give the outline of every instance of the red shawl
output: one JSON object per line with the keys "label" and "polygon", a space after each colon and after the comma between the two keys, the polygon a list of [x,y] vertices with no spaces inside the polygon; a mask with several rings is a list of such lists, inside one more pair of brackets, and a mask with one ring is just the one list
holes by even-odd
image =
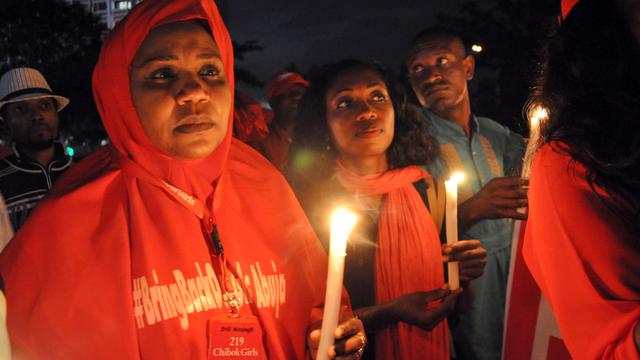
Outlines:
{"label": "red shawl", "polygon": [[129,65],[138,48],[151,29],[162,24],[196,18],[207,20],[220,50],[230,88],[233,93],[233,57],[231,40],[212,0],[149,0],[141,3],[114,29],[105,42],[93,78],[95,101],[113,145],[98,151],[65,174],[49,197],[43,201],[0,257],[0,266],[8,303],[8,325],[15,353],[28,358],[65,359],[159,359],[164,358],[205,359],[207,346],[206,322],[213,315],[226,312],[199,218],[153,181],[163,180],[205,204],[204,211],[215,216],[230,267],[242,289],[242,312],[256,314],[265,333],[263,341],[270,359],[304,358],[306,333],[312,310],[322,302],[326,257],[298,203],[282,176],[255,151],[231,138],[231,124],[223,142],[209,157],[194,161],[181,161],[170,158],[156,149],[144,132],[134,109],[129,89]]}
{"label": "red shawl", "polygon": [[234,101],[235,105],[234,114],[234,136],[245,142],[256,142],[265,139],[269,133],[269,129],[267,123],[266,114],[270,111],[262,108],[261,104],[249,96],[239,91],[236,91]]}
{"label": "red shawl", "polygon": [[533,162],[529,192],[529,215],[523,247],[523,256],[533,276],[553,310],[564,341],[574,359],[640,359],[634,338],[634,328],[640,320],[640,238],[604,203],[612,201],[610,197],[601,192],[604,202],[596,196],[585,179],[586,170],[582,165],[573,161],[570,156],[559,152],[566,147],[558,142],[540,148]]}
{"label": "red shawl", "polygon": [[[350,193],[369,195],[386,195],[378,226],[378,237],[375,268],[376,302],[382,303],[412,292],[433,290],[441,287],[444,283],[444,274],[439,236],[430,213],[412,183],[431,175],[419,167],[413,166],[387,171],[380,174],[360,176],[348,170],[338,163],[338,181]],[[445,319],[430,332],[404,323],[394,324],[379,332],[376,338],[376,358],[381,359],[435,359],[448,360],[449,356],[447,324]]]}
{"label": "red shawl", "polygon": [[285,93],[290,89],[296,85],[301,85],[305,87],[309,87],[310,83],[299,74],[294,72],[284,72],[273,77],[268,84],[267,95],[268,100],[271,101],[275,97],[281,96]]}

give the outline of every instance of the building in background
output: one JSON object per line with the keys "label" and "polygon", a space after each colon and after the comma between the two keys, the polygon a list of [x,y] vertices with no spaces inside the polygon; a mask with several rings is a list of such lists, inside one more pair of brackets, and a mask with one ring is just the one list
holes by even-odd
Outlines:
{"label": "building in background", "polygon": [[101,18],[102,22],[106,24],[109,29],[112,29],[118,21],[122,19],[131,9],[135,5],[144,0],[65,0],[69,3],[78,3],[85,6],[88,10]]}
{"label": "building in background", "polygon": [[[88,10],[101,18],[102,22],[106,24],[108,29],[112,29],[118,21],[120,21],[131,9],[135,5],[143,1],[144,0],[65,0],[69,3],[78,3],[85,6]],[[227,1],[216,1],[223,17],[226,18]]]}

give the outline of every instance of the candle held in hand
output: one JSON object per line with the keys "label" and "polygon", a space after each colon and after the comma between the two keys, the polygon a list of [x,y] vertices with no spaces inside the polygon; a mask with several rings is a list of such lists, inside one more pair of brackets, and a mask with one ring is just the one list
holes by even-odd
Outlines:
{"label": "candle held in hand", "polygon": [[[446,235],[447,245],[454,245],[458,240],[458,183],[464,179],[464,173],[454,173],[449,180],[445,181],[446,197],[446,206],[445,210],[446,226]],[[453,290],[459,288],[459,279],[458,262],[448,262],[448,281],[450,289]]]}
{"label": "candle held in hand", "polygon": [[318,350],[317,359],[320,360],[328,359],[328,348],[334,344],[334,332],[338,324],[338,320],[340,309],[340,303],[342,292],[344,269],[344,261],[346,254],[346,245],[350,234],[357,221],[357,216],[353,213],[344,208],[338,208],[333,213],[331,218],[330,239],[329,260],[323,319],[320,340]]}

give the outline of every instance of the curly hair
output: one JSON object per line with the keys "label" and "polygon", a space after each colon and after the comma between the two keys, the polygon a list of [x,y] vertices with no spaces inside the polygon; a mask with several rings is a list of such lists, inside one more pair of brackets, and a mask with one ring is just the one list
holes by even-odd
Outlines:
{"label": "curly hair", "polygon": [[300,101],[292,143],[289,152],[290,161],[287,176],[295,190],[302,182],[307,183],[327,180],[333,172],[338,153],[332,139],[326,115],[326,94],[329,88],[339,76],[356,69],[371,70],[379,74],[386,86],[394,109],[395,121],[395,128],[393,140],[387,151],[387,160],[391,169],[412,165],[427,165],[438,156],[438,142],[431,134],[425,121],[422,120],[419,109],[407,104],[406,96],[402,86],[385,71],[380,64],[348,59],[324,67],[317,76],[313,77],[310,86]]}
{"label": "curly hair", "polygon": [[574,7],[564,23],[551,38],[544,50],[540,76],[531,98],[550,109],[550,117],[541,130],[542,144],[557,141],[567,144],[565,152],[587,168],[586,179],[594,192],[597,186],[611,195],[614,204],[611,208],[640,232],[640,97],[639,46],[613,2],[601,0],[582,0]]}

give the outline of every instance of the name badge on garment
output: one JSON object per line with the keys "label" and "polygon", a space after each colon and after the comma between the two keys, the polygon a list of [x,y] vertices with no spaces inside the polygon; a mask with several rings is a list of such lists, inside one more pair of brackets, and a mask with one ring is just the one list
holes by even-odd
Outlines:
{"label": "name badge on garment", "polygon": [[266,354],[262,340],[263,336],[261,327],[256,317],[252,315],[247,315],[239,314],[235,316],[231,314],[220,315],[214,316],[208,320],[208,332],[209,336],[208,357],[209,360],[228,360],[247,359],[266,360]]}

